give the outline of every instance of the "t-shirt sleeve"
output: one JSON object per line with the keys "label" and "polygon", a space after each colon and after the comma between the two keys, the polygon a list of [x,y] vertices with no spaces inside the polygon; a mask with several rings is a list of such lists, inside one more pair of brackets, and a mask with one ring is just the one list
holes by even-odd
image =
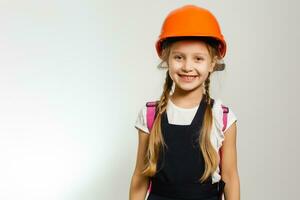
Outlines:
{"label": "t-shirt sleeve", "polygon": [[[216,144],[217,150],[222,146],[223,141],[225,138],[225,131],[227,131],[230,126],[236,121],[237,121],[237,117],[235,113],[232,108],[223,103],[221,99],[216,99],[213,107],[214,125],[215,125],[213,128],[213,134],[212,134],[216,140]],[[227,119],[227,123],[226,127],[224,131],[222,131],[224,125],[223,122],[223,112],[222,105],[228,108]]]}
{"label": "t-shirt sleeve", "polygon": [[145,104],[140,110],[138,113],[138,115],[136,119],[135,126],[133,126],[137,129],[139,129],[149,134],[150,132],[147,126],[147,122],[146,115],[147,108]]}
{"label": "t-shirt sleeve", "polygon": [[229,112],[227,114],[227,124],[225,129],[224,132],[225,133],[232,124],[236,121],[237,121],[237,117],[233,110],[232,109],[228,107]]}

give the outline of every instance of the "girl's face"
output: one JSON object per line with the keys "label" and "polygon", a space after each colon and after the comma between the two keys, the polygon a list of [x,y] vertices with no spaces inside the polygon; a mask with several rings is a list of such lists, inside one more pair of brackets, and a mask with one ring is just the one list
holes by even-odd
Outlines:
{"label": "girl's face", "polygon": [[204,42],[200,41],[190,40],[185,40],[183,41],[178,41],[172,44],[170,51],[170,54],[168,60],[169,72],[170,76],[174,82],[176,87],[175,88],[179,89],[186,91],[191,91],[197,89],[203,89],[203,84],[207,77],[209,72],[212,72],[215,64],[212,60],[210,56],[209,52]]}

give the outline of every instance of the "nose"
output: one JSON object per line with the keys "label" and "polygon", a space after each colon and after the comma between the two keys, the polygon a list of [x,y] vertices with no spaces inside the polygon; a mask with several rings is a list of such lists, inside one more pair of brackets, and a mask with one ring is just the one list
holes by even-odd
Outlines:
{"label": "nose", "polygon": [[182,69],[184,72],[188,72],[192,70],[193,69],[192,64],[193,63],[189,60],[187,58],[183,64]]}

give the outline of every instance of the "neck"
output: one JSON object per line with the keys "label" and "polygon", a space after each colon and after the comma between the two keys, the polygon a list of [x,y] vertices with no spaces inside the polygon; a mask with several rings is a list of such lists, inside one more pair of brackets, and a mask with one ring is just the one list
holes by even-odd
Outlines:
{"label": "neck", "polygon": [[201,85],[201,86],[191,91],[186,91],[176,87],[175,88],[174,92],[170,98],[174,104],[175,104],[180,107],[187,108],[192,108],[198,105],[202,99],[204,95],[203,92],[203,85]]}

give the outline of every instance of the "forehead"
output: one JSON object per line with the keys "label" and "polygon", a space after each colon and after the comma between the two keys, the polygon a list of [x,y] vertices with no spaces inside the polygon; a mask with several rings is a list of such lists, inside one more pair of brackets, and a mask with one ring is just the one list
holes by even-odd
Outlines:
{"label": "forehead", "polygon": [[171,53],[175,52],[182,53],[197,53],[206,54],[208,55],[209,53],[206,45],[205,42],[198,40],[181,40],[183,41],[178,41],[174,42],[171,46]]}

